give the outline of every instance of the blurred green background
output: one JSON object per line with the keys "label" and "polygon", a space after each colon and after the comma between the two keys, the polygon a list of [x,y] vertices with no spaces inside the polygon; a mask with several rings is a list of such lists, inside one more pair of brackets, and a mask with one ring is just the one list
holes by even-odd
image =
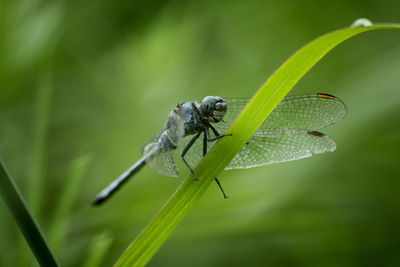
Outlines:
{"label": "blurred green background", "polygon": [[[0,153],[43,229],[62,266],[111,266],[180,184],[180,180],[163,177],[146,168],[107,203],[99,208],[90,207],[90,202],[99,191],[139,158],[142,144],[156,134],[176,102],[200,100],[207,95],[231,97],[249,97],[281,63],[304,44],[322,34],[349,25],[358,17],[366,17],[375,22],[400,22],[400,1],[209,1],[80,1],[0,0]],[[217,186],[212,184],[202,199],[150,262],[152,266],[400,266],[400,222],[400,119],[400,32],[372,32],[355,38],[337,48],[325,58],[292,90],[291,94],[323,92],[339,96],[348,106],[348,117],[323,131],[335,139],[338,145],[337,151],[298,161],[239,171],[224,171],[219,178],[230,199],[224,200]],[[4,204],[0,200],[0,266],[36,266],[35,261]]]}

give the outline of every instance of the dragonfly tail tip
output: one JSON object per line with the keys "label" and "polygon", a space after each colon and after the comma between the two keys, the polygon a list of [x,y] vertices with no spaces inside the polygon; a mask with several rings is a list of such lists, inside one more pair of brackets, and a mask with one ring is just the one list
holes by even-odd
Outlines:
{"label": "dragonfly tail tip", "polygon": [[91,206],[98,206],[102,204],[105,200],[106,198],[99,196],[97,197],[93,200],[91,204],[93,205]]}

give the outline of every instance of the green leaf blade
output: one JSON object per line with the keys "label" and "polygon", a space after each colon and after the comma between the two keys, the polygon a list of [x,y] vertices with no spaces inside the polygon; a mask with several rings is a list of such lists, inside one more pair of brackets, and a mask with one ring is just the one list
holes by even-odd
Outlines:
{"label": "green leaf blade", "polygon": [[30,247],[38,262],[42,266],[59,266],[49,245],[39,225],[36,221],[29,209],[18,188],[5,166],[0,158],[0,193],[5,203]]}
{"label": "green leaf blade", "polygon": [[368,27],[346,28],[329,33],[318,38],[303,47],[287,60],[279,68],[260,88],[231,125],[227,132],[232,133],[233,137],[222,138],[212,149],[194,170],[197,176],[202,181],[194,181],[190,175],[186,177],[182,184],[146,227],[127,249],[114,266],[143,266],[148,262],[203,194],[213,180],[224,169],[261,125],[266,118],[293,87],[317,62],[336,46],[348,39],[364,32],[375,30],[400,30],[400,24],[376,24]]}

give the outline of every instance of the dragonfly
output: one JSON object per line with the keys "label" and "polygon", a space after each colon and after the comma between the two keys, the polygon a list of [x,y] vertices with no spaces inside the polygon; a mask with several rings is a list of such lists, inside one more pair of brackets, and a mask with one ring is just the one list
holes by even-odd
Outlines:
{"label": "dragonfly", "polygon": [[[248,98],[223,98],[215,96],[207,96],[200,102],[189,102],[179,103],[170,113],[166,121],[156,137],[142,147],[142,157],[132,166],[98,194],[92,203],[97,206],[111,197],[117,190],[146,165],[158,173],[170,177],[180,177],[173,152],[179,148],[180,155],[195,181],[197,178],[192,167],[197,165],[219,138],[228,138],[235,133],[225,134],[227,129],[248,102]],[[344,103],[336,97],[326,93],[316,93],[312,94],[288,96],[282,100],[241,150],[228,165],[225,169],[243,169],[277,163],[291,161],[309,157],[315,154],[334,151],[336,147],[335,141],[323,133],[316,131],[336,122],[344,117],[347,109]],[[227,198],[218,179],[214,178],[225,198]],[[198,141],[203,134],[203,142]]]}

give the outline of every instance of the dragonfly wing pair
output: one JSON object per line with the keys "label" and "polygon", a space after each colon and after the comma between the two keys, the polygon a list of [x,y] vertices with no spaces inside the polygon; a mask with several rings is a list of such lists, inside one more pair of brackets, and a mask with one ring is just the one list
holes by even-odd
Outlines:
{"label": "dragonfly wing pair", "polygon": [[[333,96],[325,94],[312,94],[306,95],[289,96],[283,99],[252,137],[249,141],[235,157],[225,169],[242,169],[282,162],[291,161],[312,156],[313,155],[335,150],[336,146],[335,142],[329,137],[321,133],[316,131],[334,123],[344,117],[346,113],[346,108],[342,101]],[[231,99],[225,99],[227,103],[228,111],[224,118],[225,123],[220,123],[212,124],[222,135],[247,103],[250,99],[233,98]],[[198,141],[189,152],[186,158],[193,167],[202,159],[202,142]],[[209,143],[209,150],[213,144]]]}

